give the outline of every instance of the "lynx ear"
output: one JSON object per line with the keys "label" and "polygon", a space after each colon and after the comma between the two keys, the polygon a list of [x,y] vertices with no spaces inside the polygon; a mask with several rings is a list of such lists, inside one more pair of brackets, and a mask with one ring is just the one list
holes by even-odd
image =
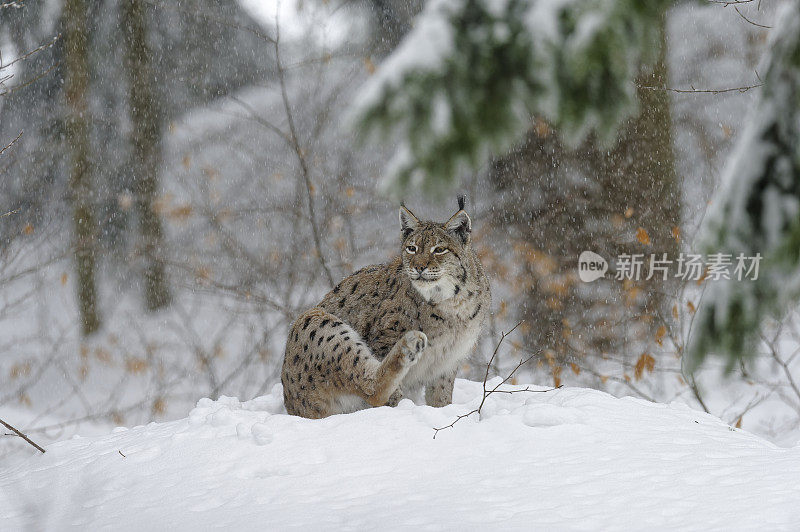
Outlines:
{"label": "lynx ear", "polygon": [[463,245],[468,244],[470,240],[471,226],[471,220],[465,211],[461,209],[446,222],[444,226],[446,230],[453,233],[459,237]]}
{"label": "lynx ear", "polygon": [[404,238],[406,237],[418,227],[420,222],[419,221],[414,214],[403,205],[401,205],[399,213],[399,217],[401,226],[401,230]]}

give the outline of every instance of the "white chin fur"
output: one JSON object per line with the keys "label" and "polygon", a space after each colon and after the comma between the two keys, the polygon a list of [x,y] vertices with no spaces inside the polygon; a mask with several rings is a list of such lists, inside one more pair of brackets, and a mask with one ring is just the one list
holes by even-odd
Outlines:
{"label": "white chin fur", "polygon": [[452,297],[455,293],[455,283],[451,280],[449,276],[445,275],[433,282],[429,281],[412,280],[412,285],[425,300],[432,304],[436,304]]}

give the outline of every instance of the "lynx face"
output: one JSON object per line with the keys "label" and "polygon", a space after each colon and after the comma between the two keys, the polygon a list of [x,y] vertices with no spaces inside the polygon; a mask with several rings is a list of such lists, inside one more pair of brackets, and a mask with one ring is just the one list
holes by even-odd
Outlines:
{"label": "lynx face", "polygon": [[421,222],[405,207],[401,207],[400,212],[401,227],[403,234],[401,256],[405,272],[411,280],[412,285],[427,302],[436,304],[452,297],[459,292],[466,281],[466,270],[461,260],[470,252],[471,220],[464,210],[460,210],[445,223]]}

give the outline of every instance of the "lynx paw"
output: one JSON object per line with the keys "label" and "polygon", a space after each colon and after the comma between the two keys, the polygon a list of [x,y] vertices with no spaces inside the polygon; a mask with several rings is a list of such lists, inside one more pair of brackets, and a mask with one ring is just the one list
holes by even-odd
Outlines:
{"label": "lynx paw", "polygon": [[401,341],[401,352],[406,363],[410,365],[415,363],[421,353],[427,345],[428,341],[427,337],[422,331],[407,331]]}
{"label": "lynx paw", "polygon": [[403,393],[398,388],[389,398],[386,404],[386,406],[394,407],[398,405],[398,404],[403,398]]}

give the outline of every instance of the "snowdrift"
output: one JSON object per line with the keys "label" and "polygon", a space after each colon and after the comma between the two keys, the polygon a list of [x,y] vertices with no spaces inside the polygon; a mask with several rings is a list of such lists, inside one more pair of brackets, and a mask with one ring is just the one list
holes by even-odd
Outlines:
{"label": "snowdrift", "polygon": [[680,404],[655,404],[631,398],[618,399],[595,390],[567,388],[541,393],[498,393],[489,397],[480,416],[466,417],[434,438],[434,427],[443,427],[480,404],[482,384],[458,380],[454,404],[439,410],[405,400],[396,408],[380,408],[314,421],[289,416],[283,411],[280,384],[269,395],[245,402],[226,397],[200,400],[185,420],[117,430],[106,436],[73,439],[49,445],[46,454],[32,457],[0,471],[0,522],[3,530],[32,529],[195,530],[214,528],[256,530],[315,529],[412,529],[595,530],[666,529],[727,530],[744,529],[795,530],[800,526],[800,447],[785,449]]}

